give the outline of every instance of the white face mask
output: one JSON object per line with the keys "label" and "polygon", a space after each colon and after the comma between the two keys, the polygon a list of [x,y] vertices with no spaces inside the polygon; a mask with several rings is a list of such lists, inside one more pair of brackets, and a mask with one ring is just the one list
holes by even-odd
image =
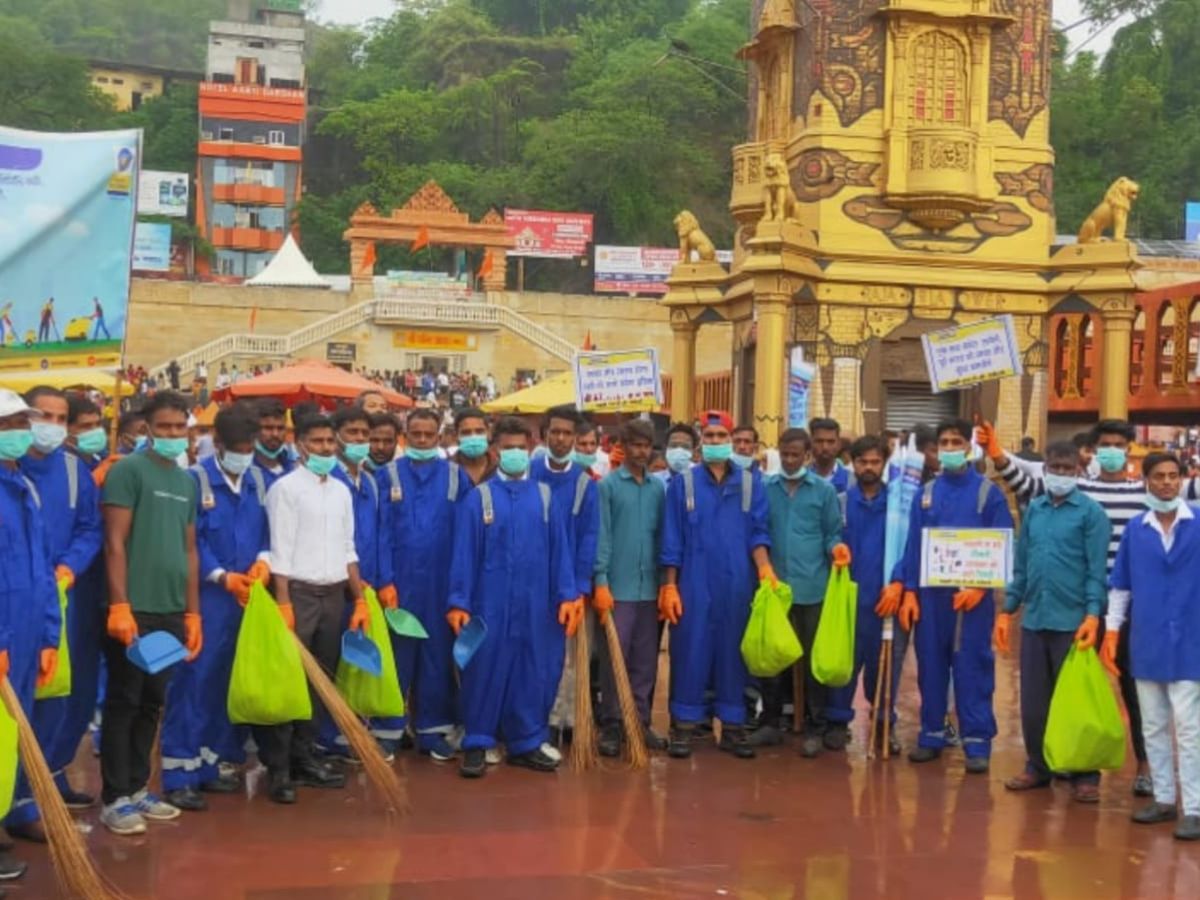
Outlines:
{"label": "white face mask", "polygon": [[33,438],[33,448],[39,452],[45,454],[51,453],[59,448],[65,440],[67,435],[67,430],[63,425],[41,422],[34,422],[31,426]]}

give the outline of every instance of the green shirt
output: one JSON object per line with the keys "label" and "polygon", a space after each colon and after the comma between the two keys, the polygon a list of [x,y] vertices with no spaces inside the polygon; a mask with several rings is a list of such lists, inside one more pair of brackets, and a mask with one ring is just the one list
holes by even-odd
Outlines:
{"label": "green shirt", "polygon": [[195,521],[197,502],[195,482],[184,470],[175,465],[163,465],[153,459],[148,451],[131,454],[114,465],[106,478],[103,491],[103,504],[132,510],[132,525],[126,545],[128,598],[135,613],[179,614],[185,610],[188,567],[186,548],[186,531]]}
{"label": "green shirt", "polygon": [[600,529],[594,575],[595,585],[608,586],[616,601],[650,601],[656,599],[660,581],[658,563],[661,525],[665,498],[665,487],[662,480],[646,472],[641,485],[624,465],[603,478],[599,485]]}
{"label": "green shirt", "polygon": [[789,493],[787,481],[781,476],[774,476],[766,480],[766,491],[769,508],[770,560],[777,576],[791,587],[794,605],[814,605],[823,602],[829,576],[832,549],[842,540],[843,517],[835,488],[810,470],[797,483],[795,493]]}

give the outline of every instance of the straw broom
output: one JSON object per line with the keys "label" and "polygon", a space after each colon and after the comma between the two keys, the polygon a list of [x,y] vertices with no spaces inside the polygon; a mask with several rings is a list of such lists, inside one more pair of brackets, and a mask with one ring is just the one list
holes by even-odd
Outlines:
{"label": "straw broom", "polygon": [[586,619],[581,623],[573,639],[574,651],[574,663],[576,674],[574,687],[575,715],[573,735],[570,751],[570,766],[575,771],[583,771],[598,765],[599,759],[591,693],[590,662],[590,643]]}
{"label": "straw broom", "polygon": [[395,813],[406,813],[409,809],[406,786],[384,757],[377,744],[361,720],[348,705],[319,663],[300,639],[294,635],[307,678],[337,726],[362,764],[366,775],[383,795],[386,803]]}
{"label": "straw broom", "polygon": [[0,698],[17,725],[19,754],[35,800],[39,808],[48,840],[49,851],[56,879],[63,895],[84,900],[127,900],[127,895],[110,885],[94,866],[83,837],[61,797],[29,722],[9,681],[6,677],[0,683]]}
{"label": "straw broom", "polygon": [[633,695],[615,624],[610,613],[605,618],[605,630],[620,710],[626,739],[624,743],[626,760],[631,769],[642,769],[648,765],[648,758],[642,726]]}

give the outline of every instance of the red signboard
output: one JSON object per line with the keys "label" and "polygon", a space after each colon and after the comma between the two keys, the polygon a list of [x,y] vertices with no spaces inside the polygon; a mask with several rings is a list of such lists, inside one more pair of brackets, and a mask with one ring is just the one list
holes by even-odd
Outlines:
{"label": "red signboard", "polygon": [[587,248],[593,237],[593,214],[512,209],[505,209],[505,222],[508,234],[515,242],[515,249],[508,250],[507,256],[553,258],[569,258],[587,255]]}

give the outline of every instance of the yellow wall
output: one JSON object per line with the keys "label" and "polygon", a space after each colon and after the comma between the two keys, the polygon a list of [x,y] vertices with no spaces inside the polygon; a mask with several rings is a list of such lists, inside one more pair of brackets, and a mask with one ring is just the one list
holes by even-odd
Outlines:
{"label": "yellow wall", "polygon": [[125,111],[132,109],[134,92],[140,93],[142,101],[161,95],[164,89],[164,80],[163,75],[130,69],[92,65],[89,70],[93,86],[114,98],[118,110]]}

